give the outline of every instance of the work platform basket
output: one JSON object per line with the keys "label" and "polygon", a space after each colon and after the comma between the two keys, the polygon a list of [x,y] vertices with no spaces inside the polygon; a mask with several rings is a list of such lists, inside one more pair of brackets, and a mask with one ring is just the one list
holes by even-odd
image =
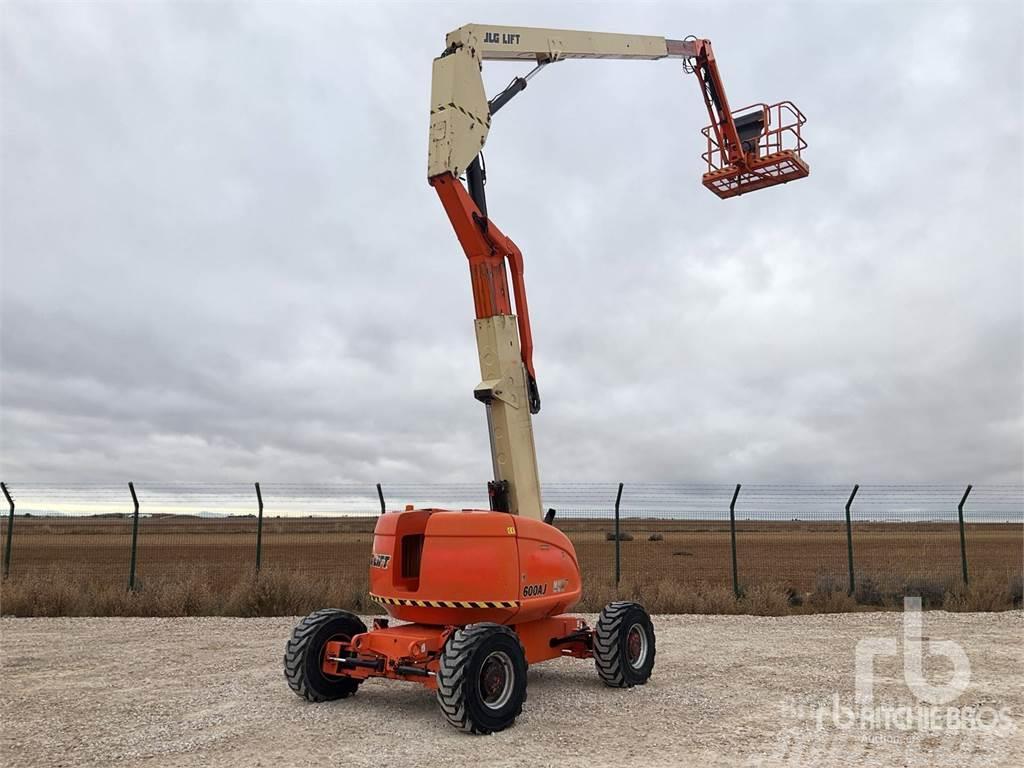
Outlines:
{"label": "work platform basket", "polygon": [[707,140],[707,151],[701,155],[709,168],[702,178],[703,184],[721,198],[727,198],[809,176],[809,167],[801,158],[801,153],[807,146],[801,135],[801,129],[807,119],[792,102],[785,101],[773,105],[755,104],[733,112],[735,122],[745,157],[742,163],[730,163],[727,150],[720,142],[713,126],[707,126],[702,131]]}

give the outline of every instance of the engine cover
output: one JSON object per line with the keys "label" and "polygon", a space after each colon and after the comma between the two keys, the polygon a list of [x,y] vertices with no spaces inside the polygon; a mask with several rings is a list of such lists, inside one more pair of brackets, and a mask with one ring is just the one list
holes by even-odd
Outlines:
{"label": "engine cover", "polygon": [[474,510],[452,511],[425,509],[383,514],[376,525],[370,567],[370,595],[396,619],[433,625],[460,625],[479,622],[518,624],[552,616],[568,611],[581,600],[581,582],[575,550],[567,536],[550,524],[501,512]]}

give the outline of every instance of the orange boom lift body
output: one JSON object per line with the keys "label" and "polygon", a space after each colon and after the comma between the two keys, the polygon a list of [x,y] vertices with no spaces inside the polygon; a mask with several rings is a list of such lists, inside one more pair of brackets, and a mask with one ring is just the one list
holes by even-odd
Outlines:
{"label": "orange boom lift body", "polygon": [[[493,115],[526,87],[528,80],[547,64],[571,58],[683,59],[684,69],[699,79],[711,123],[703,131],[707,141],[703,185],[723,199],[801,178],[810,172],[801,157],[803,115],[789,102],[730,110],[709,40],[470,25],[448,34],[446,50],[434,63],[428,180],[437,194],[468,260],[482,377],[473,394],[486,407],[494,478],[488,485],[491,510],[412,509],[382,514],[375,528],[370,568],[370,595],[390,616],[374,619],[372,629],[351,613],[329,609],[312,614],[297,625],[285,649],[285,675],[294,692],[313,702],[348,697],[366,678],[381,677],[419,683],[436,690],[442,713],[456,728],[484,734],[511,726],[525,701],[527,666],[562,656],[594,658],[601,680],[614,688],[646,683],[656,657],[654,627],[644,608],[636,603],[616,602],[606,606],[594,627],[569,613],[581,599],[583,585],[572,541],[554,526],[554,509],[542,516],[531,418],[540,408],[521,250],[488,217],[484,191],[485,175],[480,155]],[[479,68],[487,59],[535,61],[535,68],[489,101],[485,98]]]}

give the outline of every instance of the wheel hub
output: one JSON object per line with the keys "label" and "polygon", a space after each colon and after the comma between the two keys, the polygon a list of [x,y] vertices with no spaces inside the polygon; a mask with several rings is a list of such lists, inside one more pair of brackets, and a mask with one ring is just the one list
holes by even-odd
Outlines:
{"label": "wheel hub", "polygon": [[490,709],[499,709],[505,705],[511,697],[514,685],[514,671],[511,660],[504,651],[495,651],[488,655],[481,666],[478,683],[481,701]]}
{"label": "wheel hub", "polygon": [[626,653],[628,662],[634,668],[638,668],[642,666],[646,659],[647,653],[647,636],[643,627],[639,624],[633,624],[627,633],[626,644]]}

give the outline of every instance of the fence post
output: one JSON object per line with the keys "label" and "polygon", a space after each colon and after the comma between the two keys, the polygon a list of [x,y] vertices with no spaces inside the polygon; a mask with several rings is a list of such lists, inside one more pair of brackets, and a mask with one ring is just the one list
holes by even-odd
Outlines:
{"label": "fence post", "polygon": [[261,568],[262,544],[262,538],[263,516],[264,506],[261,493],[260,482],[254,482],[258,505],[258,511],[256,537],[256,551],[255,568],[257,575]]}
{"label": "fence post", "polygon": [[737,599],[741,596],[738,578],[735,521],[735,505],[741,488],[741,484],[737,484],[729,506],[730,516],[731,550],[731,560],[734,595]]}
{"label": "fence post", "polygon": [[855,591],[855,581],[853,551],[851,517],[851,506],[859,489],[859,484],[855,484],[847,502],[845,506],[845,516],[847,540],[848,568],[848,595],[852,596]]}
{"label": "fence post", "polygon": [[624,484],[619,482],[614,511],[615,515],[614,527],[615,549],[615,582],[617,588],[619,586],[621,573],[620,540],[620,505]]}
{"label": "fence post", "polygon": [[0,482],[0,488],[9,506],[9,511],[7,531],[3,560],[3,578],[5,579],[9,577],[10,564],[12,548],[12,539],[15,508],[15,504],[11,496],[5,483]]}
{"label": "fence post", "polygon": [[134,505],[130,563],[128,587],[130,591],[135,591],[137,555],[137,546],[139,515],[139,504],[133,482],[128,483],[129,488]]}
{"label": "fence post", "polygon": [[386,510],[385,500],[383,495],[381,483],[377,483],[376,488],[379,500],[381,512],[381,515],[385,514]]}
{"label": "fence post", "polygon": [[968,568],[966,551],[965,530],[963,508],[966,501],[972,489],[972,485],[968,484],[960,501],[958,507],[959,527],[962,571],[963,584],[968,585]]}

